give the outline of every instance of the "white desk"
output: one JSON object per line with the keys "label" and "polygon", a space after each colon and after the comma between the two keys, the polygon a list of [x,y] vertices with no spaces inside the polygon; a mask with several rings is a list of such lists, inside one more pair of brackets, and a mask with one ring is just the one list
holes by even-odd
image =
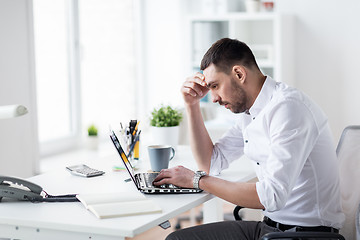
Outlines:
{"label": "white desk", "polygon": [[[105,219],[98,219],[79,202],[67,203],[40,203],[18,202],[0,202],[0,238],[31,239],[39,240],[44,239],[60,240],[67,239],[101,239],[106,240],[115,239],[119,240],[128,237],[132,237],[156,226],[161,223],[195,207],[213,198],[213,195],[204,192],[199,194],[146,195],[146,197],[157,202],[163,208],[163,213]],[[84,178],[71,175],[64,169],[60,169],[36,176],[28,179],[41,186],[51,195],[56,195],[72,193],[88,193],[123,192],[133,192],[137,190],[132,182],[125,183],[124,180],[130,176],[125,172],[113,172],[111,169],[113,165],[118,165],[120,160],[118,156],[114,155],[88,164],[92,167],[107,171],[105,175],[92,178]],[[255,175],[250,162],[244,158],[231,165],[231,169],[224,171],[220,177],[231,181],[247,181],[252,179]],[[193,169],[196,168],[189,148],[179,146],[176,157],[171,161],[171,165],[183,165]],[[148,164],[144,163],[145,169]]]}

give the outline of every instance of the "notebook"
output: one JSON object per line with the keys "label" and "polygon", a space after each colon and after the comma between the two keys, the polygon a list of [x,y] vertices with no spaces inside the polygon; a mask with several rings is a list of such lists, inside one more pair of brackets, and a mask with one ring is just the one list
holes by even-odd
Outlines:
{"label": "notebook", "polygon": [[118,192],[120,193],[107,193],[97,194],[99,193],[82,194],[76,195],[76,198],[90,211],[97,217],[101,219],[104,218],[109,218],[125,216],[155,213],[159,213],[163,210],[152,200],[148,199],[142,194],[138,192],[130,193]]}
{"label": "notebook", "polygon": [[152,194],[150,193],[195,193],[202,192],[202,189],[186,188],[182,188],[175,186],[171,184],[167,184],[159,186],[154,186],[152,183],[158,174],[159,173],[139,173],[135,174],[133,168],[124,151],[114,131],[110,130],[110,137],[122,160],[126,169],[130,176],[132,181],[140,192]]}

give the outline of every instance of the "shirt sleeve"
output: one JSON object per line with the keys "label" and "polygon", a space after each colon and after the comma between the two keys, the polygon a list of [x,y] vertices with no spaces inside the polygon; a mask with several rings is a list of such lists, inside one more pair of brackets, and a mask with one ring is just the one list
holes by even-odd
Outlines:
{"label": "shirt sleeve", "polygon": [[259,182],[257,182],[256,187],[259,198],[266,210],[270,212],[278,210],[284,207],[300,173],[318,138],[319,134],[319,128],[318,123],[314,118],[314,116],[309,108],[299,101],[288,100],[280,104],[270,112],[269,117],[264,120],[269,127],[270,147],[270,153],[261,169],[261,173],[259,177]]}
{"label": "shirt sleeve", "polygon": [[235,160],[240,158],[243,154],[244,145],[243,140],[243,136],[240,124],[240,121],[239,121],[223,135],[221,139],[218,140],[214,145],[213,151],[211,159],[210,171],[210,175],[217,175],[224,169],[228,168],[230,163]]}

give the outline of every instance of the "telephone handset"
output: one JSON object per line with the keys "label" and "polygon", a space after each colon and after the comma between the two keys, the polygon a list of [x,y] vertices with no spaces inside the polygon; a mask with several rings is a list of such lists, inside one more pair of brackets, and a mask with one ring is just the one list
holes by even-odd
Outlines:
{"label": "telephone handset", "polygon": [[[69,202],[78,201],[75,194],[55,196],[49,195],[39,186],[31,182],[21,179],[13,177],[5,176],[0,175],[0,202],[3,197],[9,198],[22,201],[41,202]],[[42,195],[43,192],[45,196]]]}
{"label": "telephone handset", "polygon": [[6,197],[18,200],[24,200],[35,201],[40,200],[44,197],[41,196],[42,189],[43,188],[35,184],[25,180],[12,177],[2,176],[0,176],[0,200],[4,197]]}

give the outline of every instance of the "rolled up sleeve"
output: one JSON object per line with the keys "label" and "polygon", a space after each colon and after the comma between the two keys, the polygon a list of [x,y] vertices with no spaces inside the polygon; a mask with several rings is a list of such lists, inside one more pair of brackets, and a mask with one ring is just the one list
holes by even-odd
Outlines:
{"label": "rolled up sleeve", "polygon": [[211,159],[210,171],[210,175],[218,175],[223,170],[229,167],[229,164],[233,161],[240,158],[243,154],[243,147],[244,149],[243,141],[243,137],[242,132],[240,127],[237,123],[225,133],[214,145],[213,151]]}

